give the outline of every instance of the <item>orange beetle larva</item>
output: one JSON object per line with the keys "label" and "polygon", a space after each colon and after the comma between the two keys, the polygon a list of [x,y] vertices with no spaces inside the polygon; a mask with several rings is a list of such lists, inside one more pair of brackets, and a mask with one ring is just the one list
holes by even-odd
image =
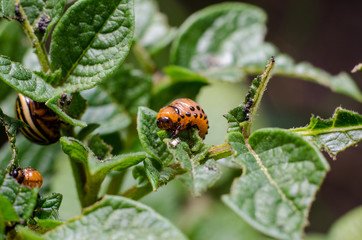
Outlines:
{"label": "orange beetle larva", "polygon": [[162,129],[172,131],[172,137],[174,137],[181,131],[192,128],[195,128],[199,130],[199,136],[204,139],[206,134],[208,133],[209,123],[206,115],[203,110],[197,103],[190,99],[183,98],[181,99],[177,99],[172,102],[167,106],[163,107],[158,113],[157,118],[157,126]]}
{"label": "orange beetle larva", "polygon": [[38,187],[39,188],[42,186],[43,182],[43,178],[39,171],[36,170],[32,168],[27,168],[21,169],[20,167],[14,166],[14,168],[10,173],[10,175],[16,179],[18,183],[29,187],[32,188]]}

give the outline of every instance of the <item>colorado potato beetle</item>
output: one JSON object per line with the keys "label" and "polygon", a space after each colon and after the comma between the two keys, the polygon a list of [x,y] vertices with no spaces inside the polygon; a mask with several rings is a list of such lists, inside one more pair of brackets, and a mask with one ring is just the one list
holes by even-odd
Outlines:
{"label": "colorado potato beetle", "polygon": [[174,137],[181,131],[192,128],[196,128],[199,132],[199,136],[204,139],[206,134],[208,133],[209,123],[206,115],[204,111],[197,103],[190,99],[183,98],[181,99],[177,99],[172,102],[167,106],[162,108],[158,113],[157,118],[157,126],[162,129],[172,131],[172,137]]}
{"label": "colorado potato beetle", "polygon": [[37,102],[19,93],[16,101],[15,112],[16,118],[28,124],[28,127],[24,127],[20,129],[26,138],[35,143],[43,145],[48,145],[54,143],[58,141],[60,137],[60,122],[55,113],[50,109],[43,103]]}
{"label": "colorado potato beetle", "polygon": [[39,171],[36,170],[32,168],[27,168],[21,169],[20,167],[16,166],[15,165],[13,169],[10,173],[10,176],[14,177],[17,181],[18,183],[29,187],[32,188],[38,187],[39,188],[42,186],[43,182],[43,178]]}

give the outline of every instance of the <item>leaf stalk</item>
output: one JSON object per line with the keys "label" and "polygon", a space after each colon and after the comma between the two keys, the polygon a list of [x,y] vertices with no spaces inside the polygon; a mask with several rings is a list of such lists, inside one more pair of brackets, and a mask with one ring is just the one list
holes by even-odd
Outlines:
{"label": "leaf stalk", "polygon": [[34,49],[35,47],[36,51],[41,67],[42,71],[45,73],[49,71],[50,69],[50,63],[45,49],[35,34],[31,25],[24,11],[21,6],[20,0],[15,0],[15,2],[19,7],[19,11],[24,21],[20,22],[23,28],[26,35],[30,41]]}

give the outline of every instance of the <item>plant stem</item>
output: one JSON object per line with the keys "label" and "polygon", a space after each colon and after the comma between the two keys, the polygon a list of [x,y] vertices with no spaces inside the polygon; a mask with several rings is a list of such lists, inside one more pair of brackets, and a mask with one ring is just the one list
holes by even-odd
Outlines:
{"label": "plant stem", "polygon": [[8,126],[6,124],[2,124],[5,126],[5,131],[7,135],[10,147],[11,147],[12,157],[10,162],[7,167],[8,172],[12,165],[20,166],[19,165],[18,152],[18,148],[16,146],[16,138],[10,134],[9,134],[8,130]]}
{"label": "plant stem", "polygon": [[71,165],[75,183],[78,195],[79,200],[83,209],[84,205],[84,194],[85,196],[84,187],[84,183],[86,180],[86,175],[84,167],[81,163],[75,162],[74,160],[70,159],[69,160]]}
{"label": "plant stem", "polygon": [[152,192],[152,186],[148,182],[145,186],[139,187],[135,185],[130,188],[124,192],[121,196],[129,198],[134,200],[138,200],[140,199],[149,193]]}
{"label": "plant stem", "polygon": [[207,154],[207,159],[211,159],[218,160],[229,156],[232,154],[232,150],[230,145],[227,143],[224,144],[216,146],[213,146],[210,150],[208,156]]}
{"label": "plant stem", "polygon": [[98,200],[98,195],[101,183],[102,182],[98,182],[92,181],[92,177],[86,168],[86,167],[83,163],[77,162],[73,159],[69,159],[70,161],[77,190],[79,201],[80,199],[81,207],[84,208],[90,206]]}
{"label": "plant stem", "polygon": [[46,52],[39,40],[35,34],[32,27],[29,22],[25,13],[21,6],[20,1],[21,0],[15,0],[15,4],[19,4],[19,11],[24,20],[21,24],[23,28],[25,33],[32,44],[32,46],[36,49],[36,53],[38,57],[42,70],[45,73],[49,71],[50,69],[50,65],[48,57]]}
{"label": "plant stem", "polygon": [[274,67],[275,62],[274,57],[271,57],[271,58],[266,67],[264,72],[261,76],[261,80],[260,84],[257,89],[257,90],[253,99],[253,103],[250,109],[249,118],[249,119],[243,127],[243,135],[246,140],[250,135],[252,122],[255,115],[259,107],[261,100],[266,89],[266,87],[271,77],[271,73]]}
{"label": "plant stem", "polygon": [[133,45],[132,50],[135,56],[140,63],[142,67],[145,72],[151,74],[155,73],[156,68],[155,64],[151,58],[151,57],[146,49],[138,42],[137,42]]}
{"label": "plant stem", "polygon": [[106,192],[108,194],[114,195],[118,194],[120,188],[122,184],[126,171],[125,170],[115,174],[112,178],[109,184],[108,185]]}
{"label": "plant stem", "polygon": [[[70,155],[69,158],[75,182],[79,200],[82,208],[88,207],[94,203],[98,200],[98,195],[100,188],[103,179],[96,179],[92,176],[87,167],[84,163],[80,162],[76,159],[72,159]],[[74,137],[74,127],[70,125],[67,125],[62,128],[62,135]]]}

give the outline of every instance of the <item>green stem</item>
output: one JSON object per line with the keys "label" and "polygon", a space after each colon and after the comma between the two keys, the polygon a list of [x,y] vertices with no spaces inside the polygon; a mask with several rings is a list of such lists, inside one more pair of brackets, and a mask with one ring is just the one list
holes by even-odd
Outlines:
{"label": "green stem", "polygon": [[132,50],[135,56],[140,63],[142,67],[145,72],[151,74],[155,73],[156,69],[155,63],[153,61],[147,50],[138,42],[137,42],[133,45]]}
{"label": "green stem", "polygon": [[25,13],[21,6],[20,1],[21,0],[15,0],[15,4],[19,4],[19,11],[24,20],[21,24],[23,28],[25,33],[32,44],[32,46],[36,49],[36,53],[38,57],[41,67],[43,72],[47,73],[50,69],[50,65],[48,57],[46,52],[39,40],[35,34],[32,27],[29,22]]}
{"label": "green stem", "polygon": [[76,186],[78,195],[82,208],[88,207],[94,203],[98,200],[98,195],[102,181],[98,182],[92,181],[93,177],[89,173],[87,168],[83,163],[77,162],[73,159],[70,159],[70,161]]}
{"label": "green stem", "polygon": [[84,188],[85,195],[84,196],[82,206],[84,208],[89,206],[93,204],[97,201],[99,200],[98,197],[98,193],[99,193],[102,181],[98,182],[95,182],[91,180],[95,177],[89,176],[88,176],[87,180],[88,180],[85,185]]}
{"label": "green stem", "polygon": [[84,188],[84,184],[86,181],[86,174],[85,170],[84,165],[78,162],[75,162],[75,160],[69,159],[71,165],[75,183],[78,195],[78,197],[82,207],[83,208],[85,204],[84,199],[85,193]]}
{"label": "green stem", "polygon": [[10,147],[11,147],[12,157],[10,162],[7,167],[8,172],[9,171],[12,165],[20,166],[19,165],[18,152],[18,148],[16,146],[16,138],[12,136],[8,133],[8,126],[6,125],[4,125],[6,130],[5,131],[7,135]]}
{"label": "green stem", "polygon": [[[77,160],[69,158],[74,178],[78,195],[78,197],[82,207],[83,208],[87,207],[98,201],[98,195],[100,188],[103,179],[97,179],[92,176],[87,167],[86,164],[82,163]],[[62,129],[62,135],[74,137],[74,127],[70,125],[65,125]]]}
{"label": "green stem", "polygon": [[124,192],[121,196],[129,198],[134,200],[138,200],[140,199],[149,193],[152,192],[152,186],[148,182],[145,186],[139,187],[135,185],[130,188]]}
{"label": "green stem", "polygon": [[230,145],[227,143],[224,144],[212,147],[210,150],[206,160],[208,159],[212,159],[217,160],[230,156],[232,154],[232,150]]}
{"label": "green stem", "polygon": [[112,178],[109,184],[108,185],[106,192],[108,194],[115,195],[119,193],[119,190],[123,182],[125,175],[126,171],[125,170],[115,174]]}
{"label": "green stem", "polygon": [[250,108],[249,119],[246,123],[243,123],[243,135],[246,140],[250,135],[253,119],[259,107],[261,100],[266,89],[266,87],[271,77],[271,73],[274,67],[275,61],[273,56],[270,61],[268,63],[264,72],[261,77],[261,81],[259,86],[255,94],[253,101],[252,107]]}

